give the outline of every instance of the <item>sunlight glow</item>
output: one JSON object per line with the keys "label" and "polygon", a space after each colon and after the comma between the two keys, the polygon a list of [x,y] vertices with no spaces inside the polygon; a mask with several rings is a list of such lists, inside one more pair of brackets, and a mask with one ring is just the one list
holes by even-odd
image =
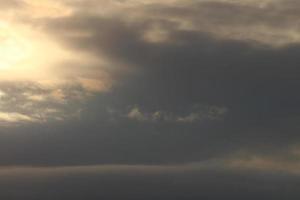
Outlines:
{"label": "sunlight glow", "polygon": [[24,81],[47,82],[54,83],[52,82],[57,82],[58,77],[57,76],[59,70],[59,66],[64,62],[72,58],[73,54],[59,45],[48,36],[42,32],[29,26],[19,24],[11,22],[0,22],[0,77],[1,81]]}
{"label": "sunlight glow", "polygon": [[1,24],[0,22],[0,70],[7,69],[13,67],[29,56],[30,52],[30,47],[27,41],[26,41],[10,29],[8,25],[2,22]]}

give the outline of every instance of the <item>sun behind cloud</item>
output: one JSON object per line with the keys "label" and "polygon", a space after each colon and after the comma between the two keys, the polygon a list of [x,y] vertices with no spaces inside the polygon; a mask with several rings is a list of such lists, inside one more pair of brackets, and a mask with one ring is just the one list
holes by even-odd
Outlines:
{"label": "sun behind cloud", "polygon": [[[80,101],[90,98],[91,94],[101,92],[106,89],[107,84],[103,83],[108,79],[100,79],[106,76],[102,74],[99,59],[89,55],[84,52],[71,49],[63,45],[57,38],[53,37],[40,26],[34,23],[43,18],[52,18],[64,16],[69,14],[72,11],[58,2],[50,1],[42,1],[29,0],[25,1],[21,1],[18,7],[7,8],[0,13],[0,91],[2,91],[2,95],[0,95],[0,124],[16,124],[22,122],[30,123],[45,122],[51,119],[63,120],[70,117],[77,116],[78,110],[80,110]],[[74,106],[70,108],[69,104]]]}
{"label": "sun behind cloud", "polygon": [[26,59],[26,57],[30,56],[30,47],[27,41],[11,29],[9,27],[5,22],[0,23],[0,70],[3,70],[11,68],[17,65],[25,59]]}
{"label": "sun behind cloud", "polygon": [[16,23],[3,21],[5,22],[0,22],[0,68],[1,72],[0,76],[1,80],[17,81],[40,81],[54,79],[54,66],[66,59],[70,58],[71,53],[63,49],[57,44],[44,34],[28,26]]}

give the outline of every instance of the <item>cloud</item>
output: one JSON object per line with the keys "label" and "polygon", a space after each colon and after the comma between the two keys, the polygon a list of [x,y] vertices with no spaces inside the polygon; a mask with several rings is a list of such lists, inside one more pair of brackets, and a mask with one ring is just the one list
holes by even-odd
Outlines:
{"label": "cloud", "polygon": [[[293,1],[231,1],[227,0],[207,1],[106,1],[61,1],[56,5],[52,0],[41,3],[33,1],[25,8],[35,12],[33,16],[16,13],[7,30],[31,41],[42,41],[43,45],[34,43],[41,54],[35,54],[34,58],[40,58],[33,68],[18,68],[1,71],[1,78],[10,80],[1,86],[1,108],[2,118],[23,121],[27,117],[36,121],[47,121],[47,123],[25,123],[25,126],[11,127],[1,130],[0,144],[1,165],[42,165],[51,166],[96,164],[168,164],[197,162],[214,158],[223,158],[245,147],[251,152],[255,150],[258,158],[264,157],[267,152],[289,154],[283,150],[299,141],[299,72],[298,3]],[[273,161],[253,160],[239,165],[255,165],[252,163],[267,162],[270,167],[274,166]],[[22,86],[24,79],[33,83]],[[205,106],[194,108],[196,104]],[[10,152],[8,157],[5,152]]]}
{"label": "cloud", "polygon": [[[173,4],[147,1],[145,5],[134,1],[129,4],[124,1],[108,2],[103,10],[110,8],[113,12],[94,13],[90,10],[99,8],[98,1],[78,1],[74,3],[70,2],[63,6],[73,6],[74,11],[68,16],[48,17],[25,21],[54,40],[64,50],[79,53],[72,57],[75,61],[69,60],[55,66],[51,78],[60,80],[65,84],[50,84],[50,88],[37,93],[26,89],[16,98],[21,100],[15,105],[23,105],[18,109],[11,103],[6,103],[6,113],[19,113],[30,116],[34,113],[44,113],[46,119],[57,117],[72,116],[80,110],[81,119],[66,120],[61,124],[54,119],[40,125],[28,125],[21,130],[17,128],[2,131],[11,132],[10,136],[5,135],[3,141],[10,141],[21,149],[29,149],[25,155],[18,149],[14,149],[10,158],[3,157],[2,164],[42,165],[107,164],[184,163],[225,156],[246,146],[251,149],[274,152],[278,149],[285,148],[299,140],[298,130],[299,96],[297,92],[299,87],[299,75],[298,62],[299,46],[295,43],[284,48],[273,48],[272,44],[264,45],[265,41],[257,40],[253,43],[230,34],[225,37],[222,32],[218,33],[211,27],[223,26],[234,30],[248,21],[239,16],[244,15],[249,19],[249,29],[255,27],[258,22],[251,13],[261,14],[258,4],[249,1],[250,6],[237,1],[233,2],[224,1],[220,2],[203,1]],[[238,15],[235,19],[225,15],[226,11],[235,10]],[[28,139],[20,139],[15,135],[19,131],[27,133]],[[183,27],[180,20],[192,22],[193,27]],[[209,106],[203,110],[191,108],[196,104]],[[207,20],[210,29],[204,30],[203,20]],[[7,152],[10,147],[3,142],[2,151]],[[140,120],[156,122],[157,123],[135,123]],[[263,9],[272,9],[267,3]],[[40,152],[49,157],[34,154]],[[137,109],[129,106],[131,105],[138,105]],[[158,123],[172,121],[177,123]],[[43,137],[49,138],[44,142]],[[215,110],[211,114],[209,109]],[[267,24],[271,22],[262,21]]]}
{"label": "cloud", "polygon": [[67,0],[0,1],[1,16],[0,29],[0,51],[4,51],[0,66],[0,199],[159,199],[274,199],[299,199],[299,112],[300,88],[299,57],[300,50],[298,25],[299,11],[299,2],[292,0],[165,0]]}
{"label": "cloud", "polygon": [[12,113],[0,112],[0,123],[8,123],[25,122],[34,122],[35,120],[29,116],[23,114],[17,113]]}
{"label": "cloud", "polygon": [[139,107],[135,106],[128,112],[127,117],[130,119],[139,121],[160,122],[165,122],[186,123],[194,123],[203,121],[208,120],[215,120],[223,118],[227,111],[227,108],[222,107],[210,106],[200,106],[195,106],[194,108],[195,110],[183,116],[180,116],[176,114],[158,110],[159,111],[149,112],[151,113],[142,112]]}
{"label": "cloud", "polygon": [[13,0],[9,1],[1,0],[0,3],[0,8],[3,9],[8,9],[17,8],[21,6],[25,6],[24,5],[23,1]]}
{"label": "cloud", "polygon": [[224,160],[226,164],[225,164],[228,168],[232,168],[237,170],[246,171],[251,171],[267,173],[282,173],[294,175],[300,175],[299,166],[300,165],[299,158],[299,147],[297,144],[296,146],[290,147],[283,149],[275,154],[269,153],[256,152],[244,150],[240,150],[234,153],[226,159]]}
{"label": "cloud", "polygon": [[71,11],[67,5],[63,2],[59,2],[48,0],[42,2],[34,0],[21,0],[16,2],[19,6],[15,6],[14,0],[9,3],[0,2],[0,6],[11,5],[14,9],[9,9],[1,12],[0,31],[1,29],[0,48],[1,53],[0,70],[1,81],[14,82],[33,82],[48,88],[49,86],[64,87],[63,85],[72,85],[75,87],[79,84],[87,91],[91,93],[96,93],[106,91],[111,85],[111,81],[107,72],[104,66],[107,65],[106,61],[98,56],[91,56],[93,55],[72,49],[68,49],[63,46],[61,42],[45,31],[38,25],[38,21],[42,22],[55,18],[63,17],[71,15]]}
{"label": "cloud", "polygon": [[[151,43],[179,42],[172,38],[172,32],[185,31],[192,31],[209,34],[217,39],[226,40],[235,40],[248,42],[250,44],[265,45],[271,47],[282,47],[287,45],[299,43],[299,31],[297,27],[298,9],[298,3],[293,0],[284,1],[280,0],[250,1],[218,0],[214,1],[210,0],[192,1],[188,0],[170,1],[161,2],[152,0],[148,1],[110,1],[102,2],[92,1],[79,1],[69,4],[71,8],[75,10],[74,15],[68,16],[67,19],[73,18],[76,19],[79,12],[81,16],[88,15],[101,18],[120,19],[127,24],[137,24],[141,25],[145,28],[140,32],[141,38]],[[98,11],[101,4],[101,12]],[[57,23],[62,19],[57,19]]]}
{"label": "cloud", "polygon": [[248,159],[232,160],[230,164],[229,163],[230,166],[239,170],[249,170],[258,171],[278,173],[285,173],[299,175],[300,171],[299,172],[300,163],[298,162],[290,162],[279,160],[274,160],[269,158],[265,158],[257,156],[253,156]]}
{"label": "cloud", "polygon": [[[18,86],[13,82],[1,82],[0,86],[1,90],[0,105],[0,121],[6,125],[15,125],[21,123],[38,123],[47,122],[53,120],[64,120],[77,117],[80,111],[80,106],[84,100],[89,94],[82,88],[80,86],[71,88],[52,87],[45,87],[32,82],[18,82]],[[74,104],[73,108],[70,104]]]}

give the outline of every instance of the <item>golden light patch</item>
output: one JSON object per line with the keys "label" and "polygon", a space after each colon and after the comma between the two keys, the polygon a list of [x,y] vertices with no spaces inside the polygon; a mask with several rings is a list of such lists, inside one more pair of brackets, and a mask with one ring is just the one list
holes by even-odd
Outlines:
{"label": "golden light patch", "polygon": [[[0,23],[0,78],[3,91],[0,89],[0,127],[30,123],[42,123],[55,120],[59,121],[78,117],[81,105],[77,97],[79,95],[82,99],[89,98],[84,92],[80,93],[77,88],[80,83],[84,89],[93,92],[100,92],[105,87],[97,80],[96,71],[91,79],[85,72],[91,62],[84,53],[66,48],[56,40],[41,29],[9,19],[3,19]],[[81,64],[86,67],[84,69],[72,67],[72,63]],[[9,85],[19,85],[20,87],[13,87],[9,88]],[[81,76],[88,78],[81,80]],[[69,86],[69,90],[64,88]],[[70,101],[72,105],[67,105]],[[74,106],[71,110],[70,106]]]}
{"label": "golden light patch", "polygon": [[162,28],[158,26],[153,26],[155,27],[151,27],[153,28],[149,30],[144,34],[144,38],[147,42],[154,43],[160,43],[167,42],[169,38],[169,34],[167,30],[165,30]]}
{"label": "golden light patch", "polygon": [[[89,55],[87,53],[69,49],[61,44],[42,30],[37,27],[33,27],[27,24],[23,24],[9,20],[0,22],[0,81],[26,81],[35,82],[44,86],[53,88],[59,85],[69,84],[81,84],[86,89],[95,92],[103,91],[107,89],[106,84],[102,82],[108,80],[99,80],[99,78],[105,75],[101,67],[96,69],[88,66],[99,65],[100,61],[99,59]],[[85,66],[81,68],[75,68],[71,66],[75,65]]]}
{"label": "golden light patch", "polygon": [[300,163],[297,161],[287,161],[277,160],[271,157],[255,156],[251,156],[250,158],[246,159],[241,159],[241,158],[233,160],[228,162],[228,167],[236,169],[245,170],[252,170],[263,171],[272,172],[276,171],[299,175],[300,173]]}
{"label": "golden light patch", "polygon": [[61,82],[61,78],[56,75],[60,74],[57,66],[69,59],[76,58],[80,59],[80,56],[74,56],[74,53],[65,49],[47,35],[37,29],[28,26],[8,21],[6,22],[0,22],[0,77],[1,81],[32,81],[41,83],[44,82],[54,83]]}
{"label": "golden light patch", "polygon": [[25,122],[27,121],[32,122],[35,120],[29,116],[19,113],[14,112],[12,113],[0,112],[0,125],[3,122],[9,123],[9,122],[13,123],[11,122]]}
{"label": "golden light patch", "polygon": [[0,70],[7,69],[13,67],[29,56],[30,52],[30,48],[28,43],[21,37],[11,30],[8,25],[4,23],[0,23]]}
{"label": "golden light patch", "polygon": [[36,18],[47,17],[60,17],[69,15],[72,13],[72,9],[66,6],[66,5],[59,1],[53,0],[24,0],[25,4],[27,5],[24,10],[24,11],[29,13],[31,16],[32,17]]}

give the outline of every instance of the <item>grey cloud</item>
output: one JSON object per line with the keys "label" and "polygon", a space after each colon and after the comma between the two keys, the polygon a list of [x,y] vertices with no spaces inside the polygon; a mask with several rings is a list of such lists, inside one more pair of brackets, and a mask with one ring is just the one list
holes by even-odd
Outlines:
{"label": "grey cloud", "polygon": [[83,103],[84,97],[89,96],[83,88],[73,86],[71,87],[66,86],[46,87],[33,82],[0,82],[0,89],[1,93],[0,98],[0,121],[2,125],[17,125],[20,123],[33,122],[40,123],[55,120],[63,120],[75,117],[79,117],[79,112]]}
{"label": "grey cloud", "polygon": [[[255,16],[263,18],[262,23],[273,27],[272,16],[262,14],[271,8],[276,19],[280,9],[289,8],[272,8],[276,4],[271,4],[264,8],[248,5],[214,2],[200,2],[180,7],[158,4],[145,7],[146,13],[143,17],[128,21],[124,13],[119,15],[103,16],[79,12],[67,17],[59,17],[55,19],[39,19],[47,33],[60,39],[62,44],[110,60],[112,64],[111,77],[117,82],[107,93],[96,95],[83,105],[82,118],[64,123],[54,122],[49,125],[34,125],[1,131],[1,164],[6,165],[20,164],[25,165],[71,165],[87,163],[95,164],[104,163],[182,163],[203,160],[215,157],[221,157],[244,148],[250,151],[258,150],[260,154],[280,152],[299,141],[299,97],[298,93],[299,83],[299,46],[296,44],[277,49],[258,44],[252,44],[247,41],[216,37],[205,30],[200,30],[201,26],[197,12],[204,11],[209,26],[216,27],[216,23],[231,27],[246,24],[256,26]],[[195,104],[214,105],[218,108],[225,107],[229,110],[223,120],[208,120],[203,123],[178,123],[174,124],[162,123],[149,124],[136,122],[125,117],[110,120],[112,110],[108,111],[107,106],[122,111],[130,105],[139,105],[144,111],[139,110],[139,118],[169,118],[170,112],[174,119],[179,117],[184,121],[192,121],[200,116],[188,108]],[[145,33],[154,27],[163,28],[167,35],[167,39],[154,42],[145,39]],[[197,25],[199,29],[179,29],[181,22],[170,19],[176,16],[180,19],[187,19]],[[30,101],[40,101],[42,92],[33,92]],[[235,19],[226,15],[233,10],[238,14]],[[285,17],[278,24],[285,27]],[[26,96],[18,94],[17,99],[21,97],[24,102]],[[212,14],[218,9],[219,17]],[[23,132],[26,137],[18,135],[17,132]],[[6,143],[13,144],[19,148],[13,148]],[[78,90],[67,89],[63,92]],[[79,97],[83,95],[79,89]],[[291,13],[291,19],[296,14]],[[8,157],[5,152],[11,152]],[[72,110],[74,104],[70,102]],[[14,107],[6,105],[8,109]],[[150,9],[153,14],[149,16]]]}
{"label": "grey cloud", "polygon": [[[298,92],[300,86],[299,59],[300,48],[297,38],[298,1],[272,1],[263,5],[257,1],[185,1],[182,5],[155,1],[142,5],[130,0],[132,7],[122,7],[130,1],[117,1],[118,6],[109,12],[95,13],[96,6],[101,1],[69,1],[77,10],[67,17],[41,18],[29,21],[51,36],[56,38],[60,45],[107,60],[108,74],[114,84],[104,92],[90,94],[80,84],[61,86],[57,88],[45,88],[32,83],[21,84],[16,82],[0,84],[0,114],[7,113],[6,118],[16,118],[20,120],[50,111],[45,117],[49,119],[54,117],[53,111],[60,110],[59,116],[72,116],[80,109],[80,118],[72,117],[65,120],[49,120],[45,123],[22,123],[18,126],[0,127],[0,198],[5,199],[162,199],[247,199],[299,199],[299,130],[300,96]],[[71,71],[82,66],[75,62],[63,68]],[[195,163],[193,167],[177,167],[189,165]],[[101,66],[93,63],[94,68]]]}
{"label": "grey cloud", "polygon": [[[216,1],[187,1],[184,0],[171,3],[165,2],[148,1],[148,3],[140,3],[128,1],[122,2],[108,1],[102,6],[110,11],[101,13],[105,18],[117,18],[121,19],[127,23],[146,24],[149,26],[145,27],[140,34],[145,35],[152,32],[154,37],[163,37],[157,40],[162,42],[170,40],[174,42],[172,35],[172,31],[195,31],[209,34],[219,39],[232,40],[239,40],[251,43],[256,43],[274,47],[279,47],[291,44],[295,44],[299,43],[298,30],[299,7],[297,2],[293,0],[284,1],[280,0],[266,1]],[[88,1],[86,2],[79,1],[78,9],[78,13],[85,15],[91,13],[98,17],[97,10],[94,12],[87,12],[93,8],[98,8],[99,2]],[[174,24],[171,27],[166,24]]]}
{"label": "grey cloud", "polygon": [[[154,14],[159,19],[161,19],[178,22],[179,29],[196,30],[208,33],[218,38],[246,41],[250,43],[256,42],[272,46],[282,46],[295,43],[299,43],[298,36],[298,27],[297,18],[299,18],[299,3],[292,0],[284,1],[277,0],[265,2],[251,1],[246,2],[240,1],[198,1],[194,2],[186,1],[190,3],[176,5],[172,6],[168,5],[162,6],[157,5],[149,7],[149,16]],[[147,8],[142,11],[147,12]]]}
{"label": "grey cloud", "polygon": [[[188,162],[223,156],[245,147],[260,150],[262,155],[265,151],[278,152],[299,140],[297,123],[299,111],[298,100],[299,75],[298,62],[299,46],[293,45],[279,49],[267,48],[263,46],[240,41],[217,39],[209,34],[196,30],[177,30],[178,23],[162,19],[144,19],[132,23],[114,16],[106,17],[81,13],[77,13],[72,16],[45,21],[45,30],[57,37],[68,47],[102,56],[112,61],[114,70],[111,75],[117,82],[108,93],[97,95],[87,103],[82,114],[83,121],[73,121],[74,124],[56,125],[56,129],[45,130],[47,136],[37,135],[43,128],[31,130],[29,126],[23,132],[32,132],[33,142],[19,144],[24,148],[30,148],[25,157],[19,150],[14,150],[11,157],[2,160],[2,164],[27,164],[31,163],[49,165],[96,163],[167,163]],[[223,120],[209,120],[204,123],[183,123],[172,126],[164,123],[150,124],[141,124],[125,118],[110,120],[111,115],[106,108],[111,107],[121,111],[129,105],[138,105],[151,115],[157,111],[175,114],[187,120],[196,116],[189,116],[192,112],[186,113],[186,108],[199,103],[219,107],[226,107],[229,111]],[[154,24],[160,24],[168,30],[170,40],[163,42],[150,42],[144,39],[144,32]],[[13,136],[4,139],[17,143],[18,139]],[[50,157],[33,154],[37,149]],[[43,137],[48,137],[47,143],[43,144]],[[9,147],[3,145],[3,151]]]}
{"label": "grey cloud", "polygon": [[164,111],[159,110],[152,112],[149,113],[141,111],[140,107],[135,106],[128,112],[127,117],[130,119],[139,121],[158,122],[165,122],[186,123],[194,123],[209,120],[215,120],[222,119],[226,113],[227,112],[227,108],[222,107],[210,106],[194,106],[194,110],[184,115],[180,116],[173,113],[169,113]]}

